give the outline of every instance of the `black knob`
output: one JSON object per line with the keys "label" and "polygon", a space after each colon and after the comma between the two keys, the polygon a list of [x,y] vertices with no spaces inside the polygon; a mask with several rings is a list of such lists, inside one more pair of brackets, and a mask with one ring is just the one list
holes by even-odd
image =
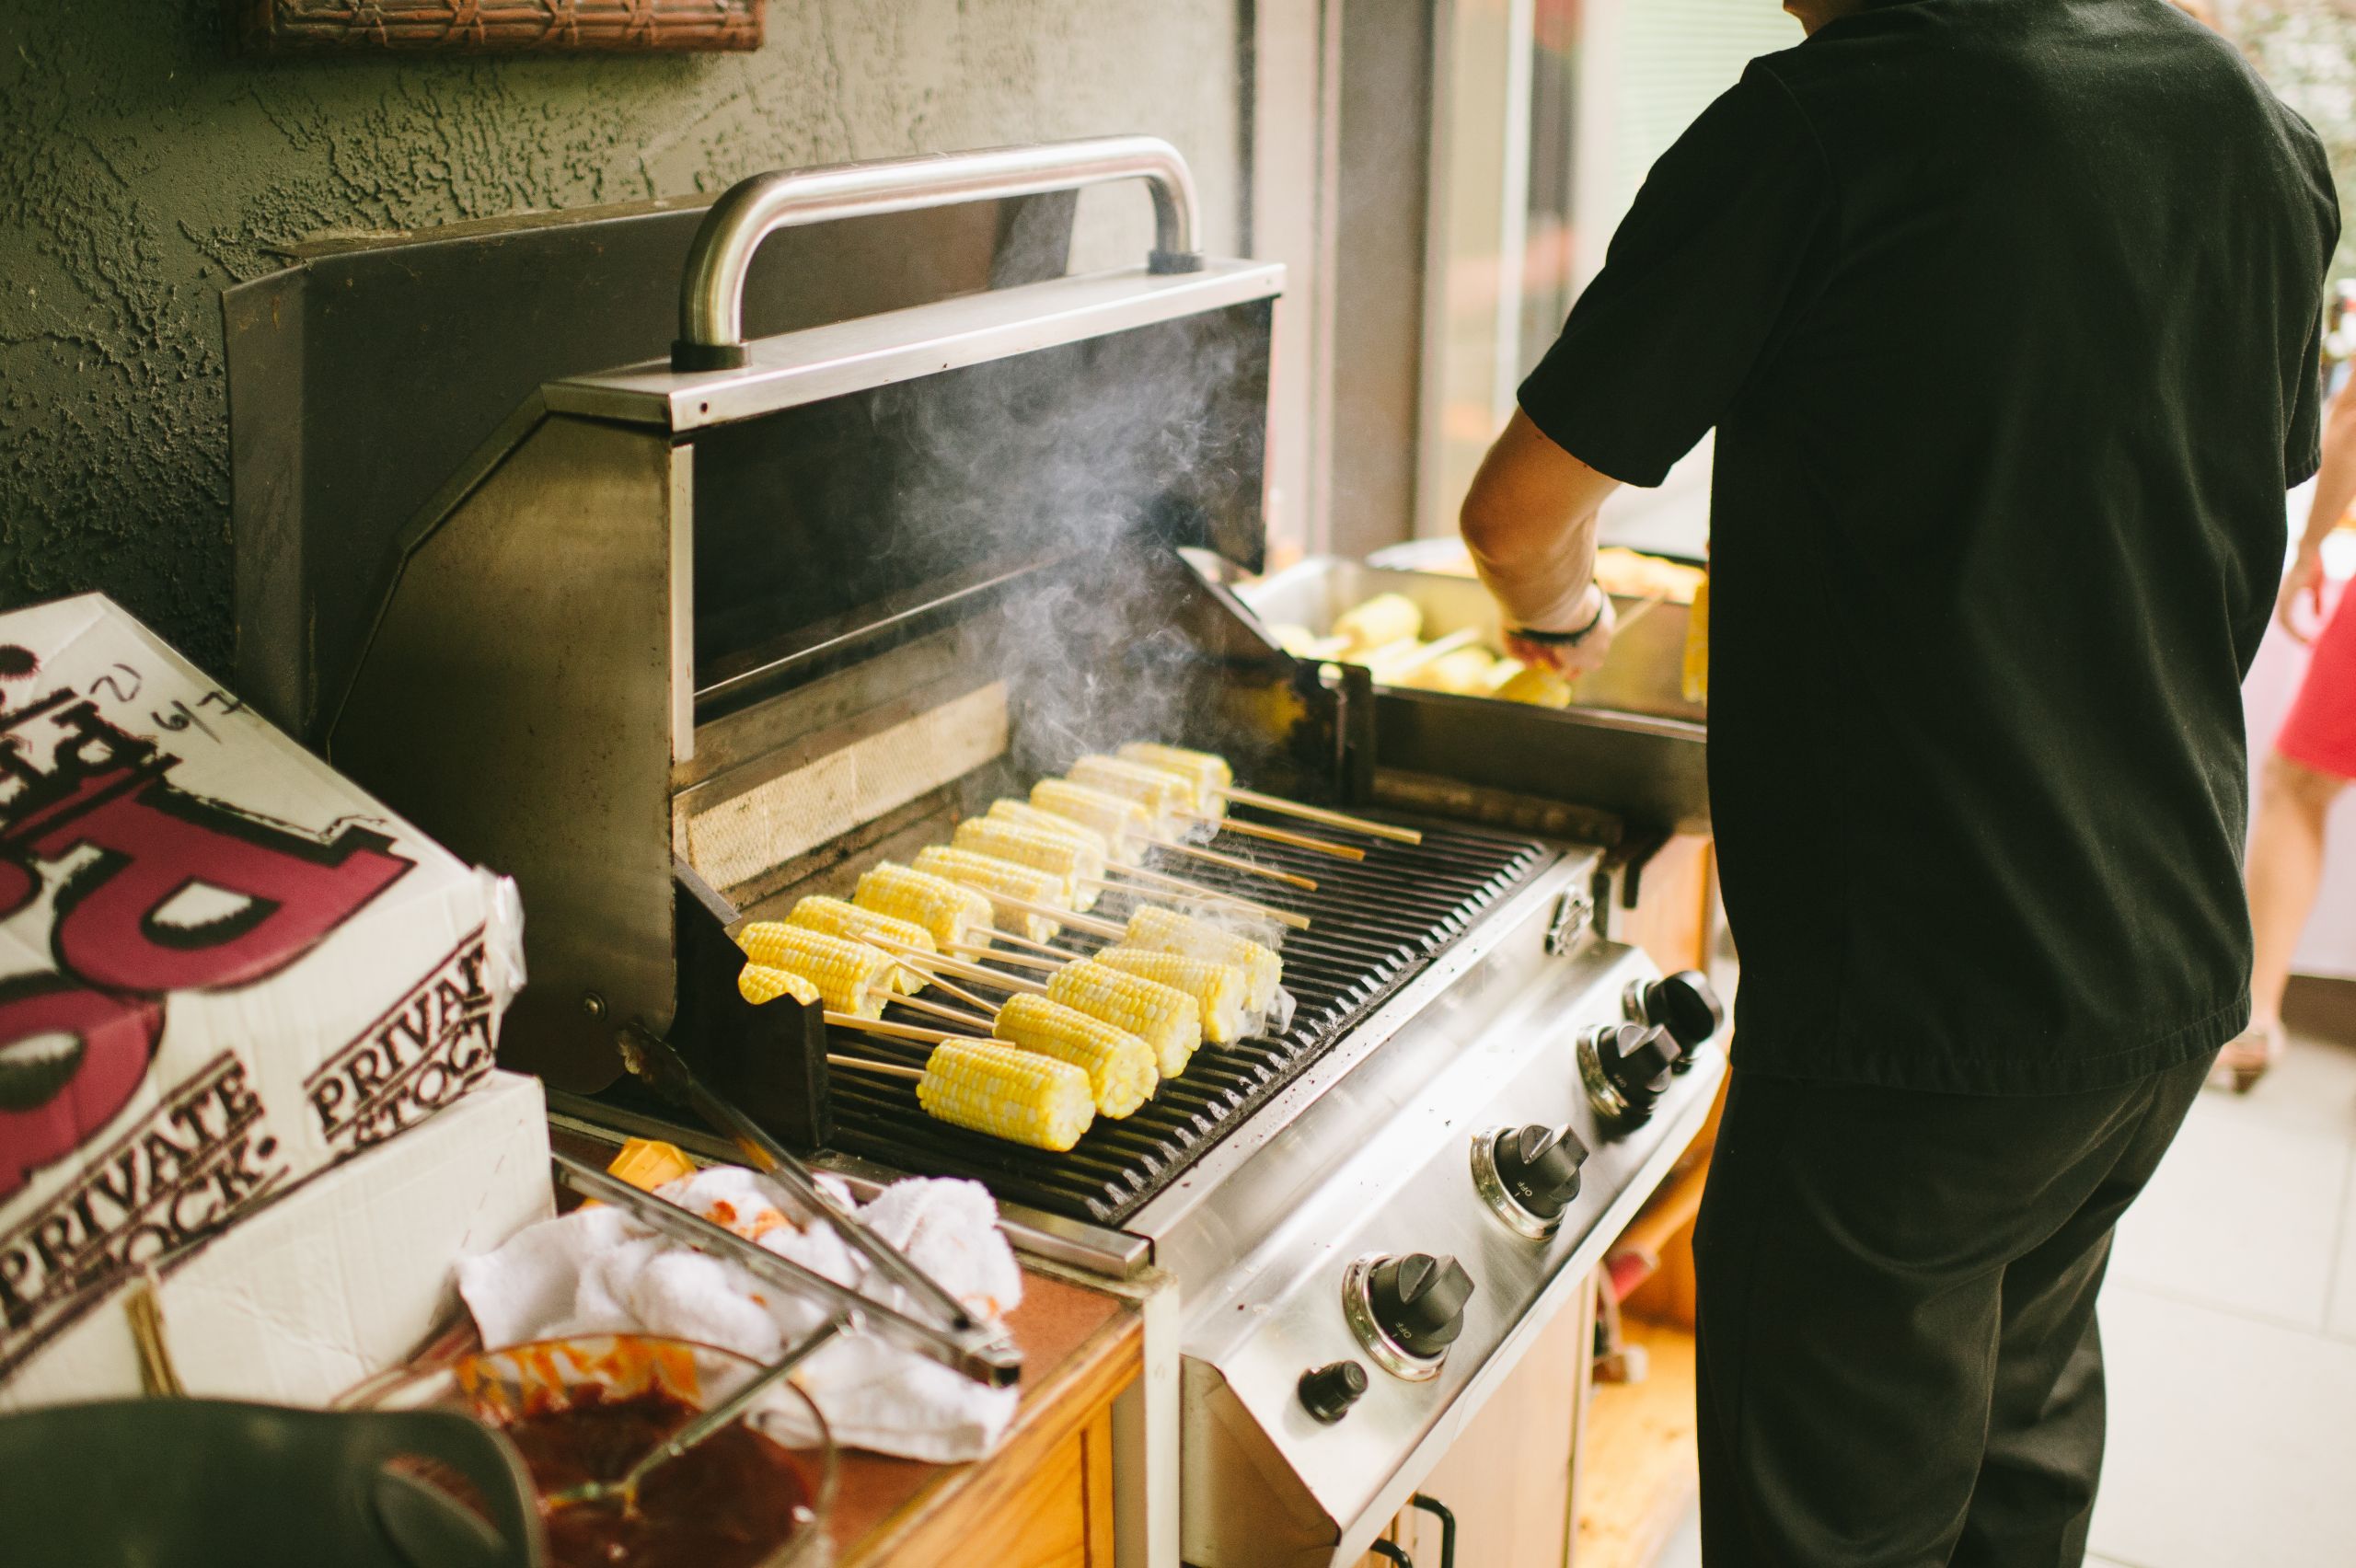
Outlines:
{"label": "black knob", "polygon": [[1472,1278],[1454,1258],[1416,1253],[1385,1260],[1372,1269],[1369,1282],[1369,1305],[1378,1325],[1400,1346],[1419,1356],[1435,1356],[1446,1349],[1461,1332],[1463,1311],[1475,1288]]}
{"label": "black knob", "polygon": [[1354,1360],[1342,1360],[1304,1372],[1299,1381],[1299,1398],[1309,1414],[1319,1423],[1329,1424],[1338,1422],[1368,1389],[1369,1380],[1363,1367]]}
{"label": "black knob", "polygon": [[1725,1007],[1703,974],[1689,970],[1649,984],[1639,982],[1630,987],[1629,1013],[1637,1021],[1665,1028],[1681,1050],[1673,1069],[1682,1071],[1691,1066],[1693,1052],[1715,1034],[1725,1022]]}
{"label": "black knob", "polygon": [[1588,1151],[1571,1130],[1530,1125],[1498,1136],[1492,1157],[1499,1181],[1525,1210],[1549,1220],[1562,1214],[1580,1191],[1582,1164]]}
{"label": "black knob", "polygon": [[1683,1053],[1664,1028],[1631,1022],[1600,1029],[1593,1037],[1594,1050],[1603,1074],[1624,1103],[1629,1119],[1642,1121],[1670,1085],[1674,1065]]}

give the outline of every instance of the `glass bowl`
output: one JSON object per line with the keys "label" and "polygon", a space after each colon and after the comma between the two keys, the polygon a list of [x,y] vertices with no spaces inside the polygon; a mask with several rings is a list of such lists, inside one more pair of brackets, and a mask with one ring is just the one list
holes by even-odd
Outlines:
{"label": "glass bowl", "polygon": [[790,1381],[770,1389],[745,1419],[649,1473],[631,1509],[615,1503],[549,1505],[547,1495],[587,1480],[614,1480],[703,1410],[725,1401],[764,1368],[732,1351],[687,1341],[628,1333],[549,1340],[462,1355],[452,1361],[374,1381],[357,1401],[375,1409],[456,1409],[506,1435],[523,1455],[539,1497],[550,1568],[823,1568],[832,1556],[827,1527],[836,1479],[835,1447],[820,1412]]}

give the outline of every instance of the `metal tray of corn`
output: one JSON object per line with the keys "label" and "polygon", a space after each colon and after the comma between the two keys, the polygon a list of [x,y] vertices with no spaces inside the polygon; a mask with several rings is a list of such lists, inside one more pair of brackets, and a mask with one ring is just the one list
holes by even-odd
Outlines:
{"label": "metal tray of corn", "polygon": [[[1452,573],[1388,568],[1340,558],[1319,556],[1234,589],[1274,636],[1313,656],[1334,650],[1322,640],[1371,601],[1392,594],[1415,606],[1421,651],[1411,652],[1380,624],[1375,633],[1391,655],[1353,653],[1354,662],[1374,661],[1378,700],[1378,790],[1402,803],[1434,804],[1419,779],[1454,779],[1494,796],[1469,814],[1507,819],[1514,799],[1558,802],[1606,812],[1641,827],[1704,832],[1710,822],[1705,768],[1706,709],[1682,689],[1688,605],[1615,594],[1622,628],[1605,666],[1573,687],[1567,706],[1556,708],[1502,698],[1492,692],[1511,689],[1512,672],[1496,666],[1503,635],[1495,605],[1476,580]],[[1381,623],[1392,605],[1358,618]],[[1465,655],[1477,648],[1488,665]]]}

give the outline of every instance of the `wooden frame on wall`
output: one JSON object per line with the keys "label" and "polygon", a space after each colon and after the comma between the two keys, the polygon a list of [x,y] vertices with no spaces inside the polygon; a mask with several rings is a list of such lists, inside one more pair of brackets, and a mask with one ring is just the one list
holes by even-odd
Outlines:
{"label": "wooden frame on wall", "polygon": [[764,40],[767,0],[223,0],[236,48],[247,54],[433,51],[452,52],[751,51]]}

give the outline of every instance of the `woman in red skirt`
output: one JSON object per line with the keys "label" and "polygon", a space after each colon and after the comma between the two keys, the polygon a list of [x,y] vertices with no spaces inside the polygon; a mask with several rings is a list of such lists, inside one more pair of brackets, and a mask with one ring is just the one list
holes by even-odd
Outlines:
{"label": "woman in red skirt", "polygon": [[2247,892],[2256,938],[2250,1029],[2222,1050],[2212,1082],[2245,1093],[2282,1054],[2281,1001],[2296,944],[2317,895],[2323,866],[2326,823],[2331,805],[2356,771],[2356,615],[2346,594],[2318,636],[2308,629],[2322,614],[2322,545],[2356,500],[2356,380],[2352,377],[2332,402],[2323,438],[2322,462],[2304,536],[2281,589],[2276,615],[2289,636],[2314,646],[2311,660],[2292,709],[2264,767],[2246,871]]}

